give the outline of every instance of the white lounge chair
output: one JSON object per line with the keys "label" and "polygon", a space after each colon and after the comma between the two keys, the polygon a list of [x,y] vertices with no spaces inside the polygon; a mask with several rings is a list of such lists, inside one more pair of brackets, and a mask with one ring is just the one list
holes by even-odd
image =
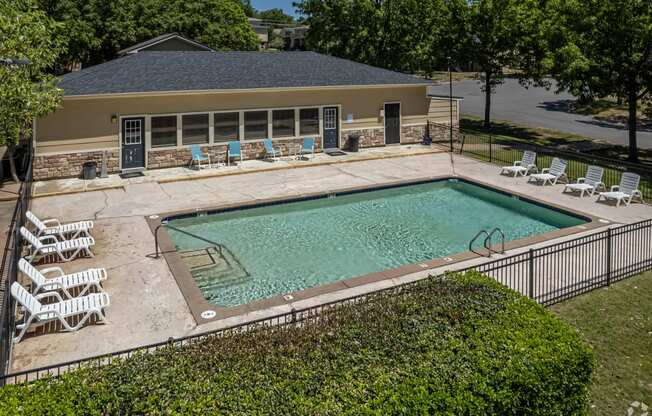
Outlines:
{"label": "white lounge chair", "polygon": [[[34,236],[31,232],[24,227],[21,227],[20,232],[24,239],[27,240],[31,247],[31,255],[26,257],[29,262],[33,262],[35,258],[56,254],[62,261],[67,262],[72,260],[82,253],[84,253],[90,257],[94,257],[89,248],[95,244],[93,237],[83,237],[59,242],[55,237],[50,235],[39,237]],[[50,243],[46,243],[49,239]]]}
{"label": "white lounge chair", "polygon": [[[18,336],[13,338],[16,343],[20,341],[31,324],[36,326],[58,321],[61,323],[66,331],[75,331],[81,327],[91,316],[96,315],[99,321],[105,320],[104,309],[110,305],[110,300],[108,294],[104,292],[63,300],[58,292],[47,292],[34,296],[30,293],[18,283],[14,282],[11,287],[11,294],[22,307],[26,310],[27,314],[22,324],[16,325],[16,329],[21,330]],[[44,305],[39,302],[42,298],[53,297],[57,299],[56,303]],[[70,325],[66,319],[78,315],[83,315],[76,325]]]}
{"label": "white lounge chair", "polygon": [[523,154],[522,160],[513,162],[515,163],[511,166],[506,166],[502,167],[501,174],[512,174],[515,176],[521,175],[524,176],[531,172],[531,171],[538,172],[538,169],[536,165],[536,153],[532,151],[526,150]]}
{"label": "white lounge chair", "polygon": [[[72,223],[62,224],[56,219],[41,220],[30,211],[26,211],[26,218],[36,227],[38,231],[36,234],[37,238],[43,235],[53,235],[58,236],[61,240],[72,239],[82,236],[86,236],[90,237],[90,229],[92,229],[94,225],[92,221],[81,221]],[[49,227],[48,224],[55,224]]]}
{"label": "white lounge chair", "polygon": [[632,202],[633,198],[638,197],[641,202],[643,202],[643,197],[641,192],[638,188],[640,181],[640,176],[637,174],[629,172],[624,172],[621,177],[620,185],[614,185],[609,192],[601,192],[598,197],[597,201],[599,201],[603,198],[606,200],[616,200],[616,206],[619,206],[621,202],[625,202],[627,207]]}
{"label": "white lounge chair", "polygon": [[[86,294],[91,287],[95,287],[98,292],[102,292],[101,282],[106,280],[107,276],[106,270],[102,268],[98,269],[90,269],[80,272],[69,274],[65,274],[60,267],[52,267],[40,270],[36,269],[23,258],[19,259],[19,267],[20,271],[29,277],[33,284],[32,293],[35,295],[42,291],[47,292],[60,290],[69,298],[73,297],[69,289],[77,287],[82,287],[81,292],[76,296],[82,296]],[[44,275],[55,271],[58,275],[53,277],[48,278]]]}
{"label": "white lounge chair", "polygon": [[577,179],[576,183],[568,184],[565,187],[563,192],[569,191],[572,192],[580,192],[580,197],[584,196],[585,192],[592,196],[593,196],[596,191],[606,190],[606,186],[602,181],[604,169],[601,167],[591,165],[587,169],[586,176]]}
{"label": "white lounge chair", "polygon": [[565,172],[568,162],[565,160],[554,157],[549,168],[544,168],[541,173],[534,174],[529,177],[528,182],[534,181],[538,183],[542,183],[542,185],[546,185],[548,183],[551,185],[555,185],[559,179],[563,179],[567,181],[567,177]]}

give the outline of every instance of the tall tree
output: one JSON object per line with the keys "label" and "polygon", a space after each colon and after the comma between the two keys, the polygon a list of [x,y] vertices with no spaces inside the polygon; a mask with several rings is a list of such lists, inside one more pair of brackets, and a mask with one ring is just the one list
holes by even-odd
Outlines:
{"label": "tall tree", "polygon": [[175,32],[209,46],[217,50],[257,50],[258,42],[252,27],[248,23],[242,3],[238,0],[142,0],[136,2],[132,0],[38,0],[42,9],[52,18],[64,24],[62,33],[70,39],[70,48],[60,59],[67,67],[72,63],[80,63],[84,66],[93,65],[115,58],[118,51],[134,44],[165,33]]}
{"label": "tall tree", "polygon": [[390,69],[406,71],[417,71],[432,67],[433,58],[430,53],[439,49],[442,28],[447,26],[444,21],[445,9],[443,0],[305,0],[295,5],[304,17],[304,22],[312,27],[307,36],[308,48],[325,53]]}
{"label": "tall tree", "polygon": [[15,65],[5,61],[0,67],[0,145],[8,146],[13,179],[18,181],[13,155],[16,146],[22,137],[28,137],[31,133],[31,127],[33,120],[55,110],[60,102],[61,90],[56,87],[55,78],[47,73],[55,63],[58,55],[63,48],[63,41],[59,35],[60,27],[42,11],[38,10],[32,0],[0,0],[0,59],[21,60],[26,61],[27,65]]}
{"label": "tall tree", "polygon": [[569,91],[575,95],[602,98],[610,96],[624,97],[628,105],[629,160],[638,162],[637,135],[637,115],[640,101],[649,98],[652,87],[652,2],[648,0],[551,0],[548,5],[551,15],[554,14],[556,24],[550,27],[547,36],[549,53],[542,61],[541,69],[552,74],[561,89]]}
{"label": "tall tree", "polygon": [[255,17],[275,23],[282,24],[290,24],[294,23],[294,17],[289,15],[285,14],[283,10],[279,8],[275,8],[271,9],[258,11],[255,13]]}
{"label": "tall tree", "polygon": [[[531,5],[532,1],[508,0],[471,0],[468,5],[468,20],[460,22],[465,25],[467,39],[461,39],[462,49],[466,51],[467,58],[478,65],[481,70],[482,91],[485,95],[485,103],[484,126],[489,127],[491,123],[491,99],[496,87],[504,82],[505,68],[512,67],[517,63],[518,33],[520,11],[525,10]],[[457,12],[458,16],[463,16],[464,10]],[[465,7],[460,3],[455,3],[456,7]]]}

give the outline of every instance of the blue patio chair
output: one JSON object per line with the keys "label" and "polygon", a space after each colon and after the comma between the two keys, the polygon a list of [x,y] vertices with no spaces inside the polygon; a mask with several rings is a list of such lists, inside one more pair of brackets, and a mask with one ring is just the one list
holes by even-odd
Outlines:
{"label": "blue patio chair", "polygon": [[264,140],[264,144],[266,153],[265,155],[266,157],[270,157],[275,161],[279,159],[282,155],[280,147],[274,147],[271,139],[267,138],[265,139]]}
{"label": "blue patio chair", "polygon": [[202,162],[207,162],[210,169],[211,167],[210,154],[202,152],[200,147],[197,143],[190,146],[191,154],[192,157],[189,166],[191,169],[194,162],[197,164],[199,170],[201,170]]}
{"label": "blue patio chair", "polygon": [[228,143],[227,165],[230,166],[230,162],[231,158],[239,158],[241,163],[243,160],[243,158],[241,150],[241,145],[239,141],[232,141]]}
{"label": "blue patio chair", "polygon": [[299,151],[297,155],[297,159],[302,159],[304,155],[310,155],[310,159],[314,159],[315,142],[315,138],[313,137],[309,137],[311,138],[304,138],[301,149]]}

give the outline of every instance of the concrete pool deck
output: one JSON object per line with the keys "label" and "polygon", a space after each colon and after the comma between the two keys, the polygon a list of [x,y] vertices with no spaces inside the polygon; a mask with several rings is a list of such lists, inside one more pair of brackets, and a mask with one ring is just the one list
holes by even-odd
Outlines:
{"label": "concrete pool deck", "polygon": [[[104,287],[111,297],[111,306],[107,311],[108,323],[103,325],[89,325],[74,333],[51,333],[28,336],[13,348],[12,371],[18,371],[111,352],[177,337],[225,327],[259,318],[359,294],[417,279],[448,269],[461,268],[487,260],[474,259],[448,266],[422,270],[414,273],[324,294],[264,310],[251,310],[241,315],[197,326],[165,260],[148,257],[154,250],[154,238],[144,216],[164,212],[213,207],[217,205],[250,202],[269,198],[299,196],[316,192],[326,192],[359,186],[370,186],[405,180],[414,180],[439,176],[463,176],[569,209],[587,213],[617,223],[629,223],[652,218],[652,206],[641,204],[619,207],[595,202],[595,198],[583,198],[561,193],[562,186],[546,187],[528,184],[524,178],[514,178],[498,175],[499,167],[463,157],[446,154],[426,154],[413,156],[313,166],[297,169],[286,169],[207,178],[181,182],[126,184],[124,188],[38,198],[33,201],[33,209],[38,216],[59,218],[64,221],[93,219],[97,222],[93,234],[97,242],[94,250],[95,258],[78,260],[62,265],[66,271],[75,271],[93,266],[106,267],[110,275]],[[527,249],[520,248],[506,253],[511,254]],[[555,239],[529,247],[546,245]]]}

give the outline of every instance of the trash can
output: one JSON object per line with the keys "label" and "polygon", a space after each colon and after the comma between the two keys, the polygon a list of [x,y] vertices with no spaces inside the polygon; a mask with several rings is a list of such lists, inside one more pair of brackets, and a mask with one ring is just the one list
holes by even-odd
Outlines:
{"label": "trash can", "polygon": [[88,161],[90,162],[85,162],[83,165],[83,179],[86,180],[91,180],[96,178],[97,172],[97,162],[93,161]]}
{"label": "trash can", "polygon": [[350,136],[349,134],[348,150],[351,152],[358,152],[359,148],[360,136],[359,134],[351,134]]}

